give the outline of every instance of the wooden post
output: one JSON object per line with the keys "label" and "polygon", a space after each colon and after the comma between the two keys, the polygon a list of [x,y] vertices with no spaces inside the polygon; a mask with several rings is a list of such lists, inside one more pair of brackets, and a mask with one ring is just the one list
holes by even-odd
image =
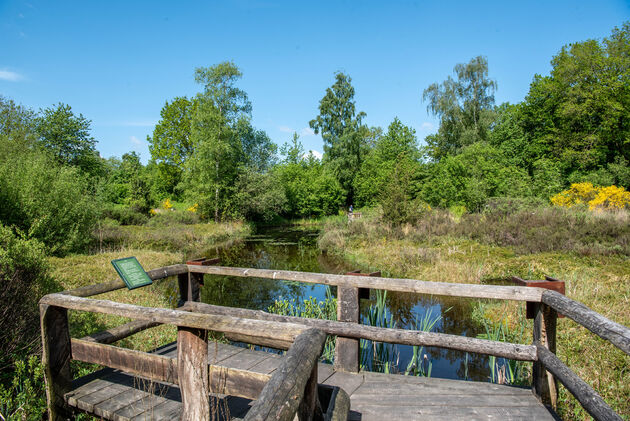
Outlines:
{"label": "wooden post", "polygon": [[72,376],[70,371],[71,349],[71,344],[68,326],[67,310],[64,308],[40,304],[40,319],[42,339],[42,362],[44,369],[49,420],[53,421],[64,420],[71,418],[71,413],[65,402],[64,395],[71,390]]}
{"label": "wooden post", "polygon": [[187,301],[200,301],[200,287],[203,283],[203,274],[197,273],[192,273],[191,272],[178,275],[178,284],[180,295],[178,302],[178,307],[180,307]]}
{"label": "wooden post", "polygon": [[[558,314],[554,309],[542,303],[535,303],[532,309],[534,313],[534,320],[533,337],[534,345],[538,345],[544,347],[555,354],[556,350],[556,327]],[[545,369],[544,365],[539,361],[533,362],[532,381],[532,386],[534,394],[546,405],[550,406],[555,410],[557,406],[558,391],[557,382],[553,375]]]}
{"label": "wooden post", "polygon": [[178,327],[177,353],[178,380],[180,388],[183,408],[181,421],[209,420],[210,416],[209,397],[208,358],[207,330]]}
{"label": "wooden post", "polygon": [[[335,350],[334,369],[349,372],[359,372],[359,339],[354,339],[341,337],[337,337],[336,342]],[[338,286],[337,291],[337,320],[343,322],[359,323],[359,288]]]}
{"label": "wooden post", "polygon": [[[360,298],[369,298],[369,289],[362,288],[338,286],[337,303],[337,320],[343,322],[359,323],[360,307]],[[356,339],[337,337],[335,350],[334,369],[349,372],[358,372],[360,367],[359,364],[360,342]],[[364,273],[360,273],[360,269],[346,273],[345,275],[376,277],[381,277],[381,272]]]}
{"label": "wooden post", "polygon": [[320,402],[318,398],[318,381],[317,379],[318,367],[316,363],[307,382],[305,387],[303,399],[300,403],[297,413],[299,421],[316,421],[323,420],[323,413]]}

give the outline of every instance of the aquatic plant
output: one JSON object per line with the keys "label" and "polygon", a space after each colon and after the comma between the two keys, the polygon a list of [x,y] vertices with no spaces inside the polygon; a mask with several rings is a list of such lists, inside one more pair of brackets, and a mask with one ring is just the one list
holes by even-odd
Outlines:
{"label": "aquatic plant", "polygon": [[[394,373],[398,365],[399,354],[395,345],[381,342],[376,342],[369,340],[361,339],[360,344],[360,361],[361,369],[371,371],[387,373]],[[388,313],[386,306],[387,291],[376,290],[376,304],[370,305],[367,316],[365,320],[365,324],[376,327],[387,328],[396,328],[396,323],[392,315]]]}

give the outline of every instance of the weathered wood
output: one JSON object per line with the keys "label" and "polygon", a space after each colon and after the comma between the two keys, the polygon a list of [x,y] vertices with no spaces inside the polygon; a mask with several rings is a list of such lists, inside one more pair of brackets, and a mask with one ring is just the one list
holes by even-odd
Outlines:
{"label": "weathered wood", "polygon": [[[354,338],[349,338],[338,336],[336,340],[334,364],[335,369],[350,372],[359,372],[359,340]],[[337,320],[340,322],[359,323],[359,288],[340,286],[337,289]]]}
{"label": "weathered wood", "polygon": [[623,420],[620,416],[616,414],[594,389],[579,377],[569,368],[554,354],[544,347],[536,344],[539,360],[543,363],[547,370],[551,372],[573,395],[580,403],[587,412],[597,420]]}
{"label": "weathered wood", "polygon": [[[556,332],[557,312],[543,303],[532,303],[532,309],[534,317],[533,334],[533,344],[543,346],[555,353]],[[540,361],[533,362],[532,379],[532,385],[533,393],[546,405],[556,408],[558,394],[556,382],[552,374],[546,371],[543,365]]]}
{"label": "weathered wood", "polygon": [[289,316],[276,315],[257,310],[251,310],[218,306],[201,303],[187,302],[183,308],[198,313],[225,315],[242,318],[271,321],[285,323],[301,324],[319,329],[330,335],[335,335],[353,338],[362,338],[380,342],[417,346],[432,346],[490,355],[525,361],[536,361],[536,348],[532,345],[514,344],[446,334],[400,329],[382,328],[342,322],[317,319],[312,319]]}
{"label": "weathered wood", "polygon": [[86,341],[107,344],[113,343],[147,329],[161,325],[160,323],[136,320],[116,327],[99,332],[80,338]]}
{"label": "weathered wood", "polygon": [[208,372],[207,360],[208,362],[208,345],[207,340],[208,334],[206,330],[194,329],[186,327],[178,327],[178,356],[177,363],[179,384],[180,388],[183,408],[181,420],[185,421],[210,420]]}
{"label": "weathered wood", "polygon": [[368,288],[404,292],[463,297],[499,299],[540,302],[543,289],[514,286],[503,286],[434,282],[408,279],[328,274],[292,271],[214,266],[203,266],[189,265],[188,267],[191,272],[242,277],[277,279],[329,285],[363,288]]}
{"label": "weathered wood", "polygon": [[184,273],[177,276],[178,277],[179,297],[178,306],[182,306],[186,301],[200,301],[200,287],[203,283],[203,274],[193,273]]}
{"label": "weathered wood", "polygon": [[216,394],[237,396],[249,399],[257,399],[265,386],[271,377],[269,374],[260,373],[229,367],[214,365],[209,366],[209,387],[210,393]]}
{"label": "weathered wood", "polygon": [[69,309],[115,315],[135,319],[180,326],[235,334],[246,335],[253,344],[265,343],[270,338],[285,342],[291,342],[305,329],[303,325],[237,318],[230,316],[194,313],[186,311],[137,306],[129,304],[119,303],[107,300],[97,300],[61,294],[50,294],[43,297],[39,302],[43,304],[60,306]]}
{"label": "weathered wood", "polygon": [[77,339],[72,339],[72,358],[79,361],[97,364],[121,370],[125,372],[141,376],[154,381],[165,382],[174,384],[178,384],[177,369],[177,362],[172,358],[154,354],[133,350]]}
{"label": "weathered wood", "polygon": [[[126,287],[126,285],[122,279],[118,278],[107,282],[85,286],[74,289],[61,292],[60,294],[65,294],[80,297],[87,297],[105,293],[121,289]],[[157,280],[189,272],[188,271],[187,265],[181,264],[168,266],[147,271],[147,275],[153,280]]]}
{"label": "weathered wood", "polygon": [[67,392],[71,390],[72,382],[72,375],[70,371],[71,347],[67,313],[67,309],[40,303],[40,321],[42,341],[42,364],[44,368],[44,372],[49,419],[54,421],[67,419],[70,415],[64,397]]}
{"label": "weathered wood", "polygon": [[338,387],[324,385],[320,385],[320,392],[326,388],[330,388],[330,394],[328,398],[328,404],[324,419],[328,421],[346,421],[350,410],[351,404],[350,398],[344,390]]}
{"label": "weathered wood", "polygon": [[542,298],[542,302],[548,305],[554,309],[559,313],[563,314],[604,339],[609,341],[630,356],[630,329],[607,318],[592,310],[580,303],[554,291],[543,291]]}
{"label": "weathered wood", "polygon": [[317,360],[322,351],[326,337],[325,333],[316,329],[308,329],[298,336],[284,358],[283,364],[276,370],[245,418],[245,420],[271,420],[288,421],[292,420],[304,395],[305,387],[314,367],[316,367]]}
{"label": "weathered wood", "polygon": [[315,364],[305,386],[303,398],[298,407],[297,414],[299,421],[304,421],[323,420],[323,414],[318,395],[318,377],[317,379],[318,369],[317,364]]}

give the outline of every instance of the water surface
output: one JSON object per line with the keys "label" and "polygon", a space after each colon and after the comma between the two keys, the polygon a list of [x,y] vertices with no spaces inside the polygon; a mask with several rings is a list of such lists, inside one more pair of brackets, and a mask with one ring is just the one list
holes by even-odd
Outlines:
{"label": "water surface", "polygon": [[[219,248],[202,251],[206,257],[220,256],[222,265],[227,266],[342,274],[357,269],[364,269],[325,254],[318,249],[316,242],[319,232],[315,229],[296,227],[261,228],[243,241],[226,248]],[[314,297],[323,302],[328,286],[267,279],[220,276],[206,276],[201,298],[203,302],[219,305],[261,310],[267,310],[277,299],[302,300]],[[406,293],[391,292],[387,293],[387,308],[399,327],[410,328],[427,313],[443,316],[432,331],[473,337],[482,332],[470,319],[473,300]],[[432,364],[432,377],[489,381],[488,357],[480,355],[430,347],[422,350]],[[396,345],[397,354],[393,361],[398,370],[404,372],[413,354],[412,346]],[[366,317],[368,309],[375,301],[375,291],[371,291],[369,300],[361,300],[362,320]],[[336,288],[331,286],[333,295],[336,295]]]}

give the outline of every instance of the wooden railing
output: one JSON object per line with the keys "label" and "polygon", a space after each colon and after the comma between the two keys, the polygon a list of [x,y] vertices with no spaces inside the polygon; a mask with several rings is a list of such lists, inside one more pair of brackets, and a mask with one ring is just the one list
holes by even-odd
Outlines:
{"label": "wooden railing", "polygon": [[[606,318],[580,303],[554,291],[535,287],[482,285],[449,283],[371,276],[342,275],[275,270],[210,266],[188,266],[192,274],[226,275],[249,278],[278,279],[337,286],[338,294],[338,314],[359,314],[359,297],[364,295],[361,289],[373,289],[470,298],[524,301],[531,303],[534,309],[533,345],[516,344],[472,338],[439,333],[430,333],[419,331],[370,327],[351,322],[340,322],[272,315],[265,312],[212,306],[196,302],[189,302],[185,305],[193,311],[211,314],[222,314],[262,320],[305,324],[342,338],[367,339],[375,341],[418,346],[433,346],[533,362],[532,391],[545,404],[555,408],[557,400],[557,381],[561,382],[576,398],[588,413],[598,420],[621,420],[620,416],[614,412],[595,390],[571,371],[556,355],[556,321],[559,313],[571,319],[630,355],[630,329]],[[353,371],[358,368],[358,351],[351,350],[351,355],[342,355],[343,365],[337,363],[335,369]]]}
{"label": "wooden railing", "polygon": [[[330,406],[326,415],[318,401],[316,364],[322,351],[326,336],[322,331],[299,324],[255,320],[222,315],[194,313],[189,310],[153,308],[86,298],[91,295],[115,290],[125,286],[113,281],[70,291],[47,295],[40,300],[40,308],[43,350],[49,420],[66,420],[72,415],[64,396],[72,389],[70,361],[75,360],[102,365],[157,382],[179,385],[182,399],[182,420],[204,420],[210,417],[209,397],[211,393],[237,396],[256,400],[245,419],[250,420],[292,420],[297,413],[300,420],[331,419],[335,408]],[[253,344],[289,350],[280,366],[270,375],[208,364],[208,334],[209,330],[225,333],[227,337]],[[143,330],[161,324],[177,325],[177,358],[120,348],[109,344]],[[130,323],[80,339],[70,337],[67,310],[115,315],[135,319]],[[184,264],[147,272],[153,280],[173,275],[180,276],[180,286],[187,287],[190,276]],[[334,390],[334,396],[338,399],[337,412],[348,415],[349,399],[342,390]]]}
{"label": "wooden railing", "polygon": [[[123,288],[125,283],[118,280],[46,296],[40,302],[46,380],[51,419],[61,419],[67,409],[63,397],[70,386],[69,362],[72,358],[101,364],[180,385],[183,395],[191,397],[183,399],[185,414],[202,415],[206,409],[199,402],[211,392],[237,395],[258,400],[250,412],[256,420],[303,411],[305,419],[318,418],[311,392],[317,382],[314,362],[321,351],[323,333],[352,341],[336,351],[336,370],[354,371],[358,370],[358,350],[352,348],[359,338],[398,344],[439,347],[533,362],[532,390],[545,404],[554,405],[557,397],[556,381],[560,381],[595,419],[610,420],[621,419],[592,388],[571,371],[555,355],[556,320],[559,312],[630,354],[630,329],[606,318],[583,305],[554,291],[531,287],[455,284],[370,276],[343,275],[196,265],[171,266],[147,272],[153,280],[177,275],[182,307],[175,310],[147,308],[101,300],[82,298]],[[275,279],[330,285],[338,288],[338,314],[359,314],[359,297],[365,295],[365,288],[470,298],[527,301],[534,307],[533,345],[499,342],[439,333],[365,326],[355,321],[333,321],[274,315],[265,312],[198,303],[204,274]],[[284,364],[272,377],[221,367],[222,380],[218,382],[204,370],[194,370],[189,367],[203,367],[208,330],[224,332],[228,339],[289,350]],[[107,345],[142,330],[160,324],[178,325],[178,359],[131,351]],[[134,319],[131,323],[80,339],[70,339],[67,323],[67,309],[120,315]],[[298,405],[283,413],[281,408],[295,391],[308,391],[298,397]],[[349,404],[341,390],[341,407]]]}

